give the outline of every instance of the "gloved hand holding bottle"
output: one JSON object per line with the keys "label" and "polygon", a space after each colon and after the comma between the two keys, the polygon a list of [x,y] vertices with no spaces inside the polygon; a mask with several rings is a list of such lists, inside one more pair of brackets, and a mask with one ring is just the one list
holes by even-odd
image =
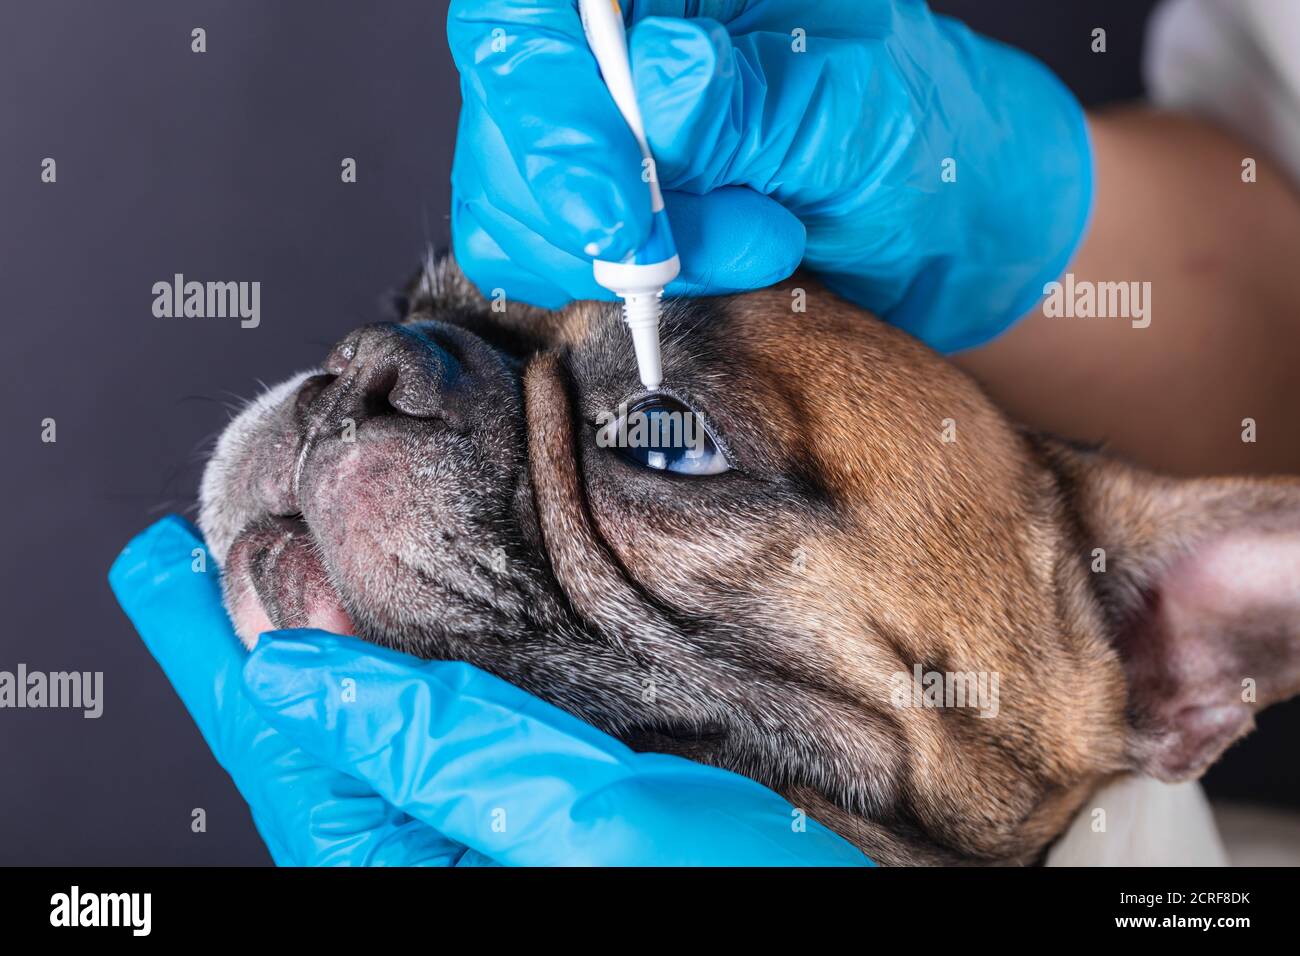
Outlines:
{"label": "gloved hand holding bottle", "polygon": [[[1064,270],[1085,229],[1091,198],[1091,158],[1082,108],[1050,71],[1031,57],[930,12],[922,0],[632,0],[624,4],[634,81],[683,268],[670,293],[719,294],[771,285],[803,263],[832,289],[943,350],[962,350],[993,338],[1033,306],[1046,284]],[[599,78],[572,0],[454,0],[447,33],[461,79],[463,103],[453,173],[453,241],[460,266],[482,289],[550,308],[572,299],[610,297],[591,277],[591,260],[621,258],[644,243],[651,223],[640,152]]]}

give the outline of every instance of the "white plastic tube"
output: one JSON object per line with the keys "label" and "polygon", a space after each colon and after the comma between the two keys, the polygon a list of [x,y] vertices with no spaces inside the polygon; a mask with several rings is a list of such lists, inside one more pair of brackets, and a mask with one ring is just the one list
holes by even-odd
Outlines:
{"label": "white plastic tube", "polygon": [[679,273],[680,266],[635,94],[627,51],[626,33],[617,0],[579,0],[579,9],[585,34],[611,96],[639,145],[645,168],[649,170],[648,185],[652,216],[651,231],[646,243],[622,261],[597,260],[593,261],[593,275],[597,283],[624,300],[624,319],[632,336],[641,382],[649,389],[657,388],[662,382],[662,364],[659,336],[660,307],[663,290]]}

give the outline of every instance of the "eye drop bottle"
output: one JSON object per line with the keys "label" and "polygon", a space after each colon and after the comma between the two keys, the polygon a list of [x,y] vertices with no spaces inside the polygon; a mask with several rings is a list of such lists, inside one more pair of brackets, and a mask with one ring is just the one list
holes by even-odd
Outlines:
{"label": "eye drop bottle", "polygon": [[659,317],[663,289],[679,274],[680,266],[632,82],[622,15],[616,0],[578,0],[585,34],[611,96],[638,143],[642,157],[643,178],[647,179],[652,215],[652,227],[646,242],[622,261],[597,260],[593,261],[593,275],[597,283],[622,298],[624,319],[631,333],[641,381],[649,389],[657,388],[662,382],[662,365],[659,336]]}

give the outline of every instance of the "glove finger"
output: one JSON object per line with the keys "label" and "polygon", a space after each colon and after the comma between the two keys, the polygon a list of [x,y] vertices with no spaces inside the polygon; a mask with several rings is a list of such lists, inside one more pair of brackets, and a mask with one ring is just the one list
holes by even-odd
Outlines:
{"label": "glove finger", "polygon": [[570,255],[548,242],[543,236],[519,223],[488,200],[478,188],[477,176],[459,175],[453,185],[452,228],[453,247],[458,264],[483,295],[492,300],[500,289],[508,300],[523,302],[542,308],[558,309],[574,299],[609,299],[614,295],[594,282],[591,260]]}
{"label": "glove finger", "polygon": [[750,779],[674,757],[635,753],[614,738],[525,692],[465,663],[420,661],[403,654],[323,632],[281,632],[264,635],[245,669],[246,686],[266,718],[325,764],[358,776],[387,800],[450,837],[502,863],[530,865],[581,864],[725,864],[864,863],[862,853],[811,820],[802,831],[792,825],[792,809],[783,799]]}
{"label": "glove finger", "polygon": [[[779,33],[789,38],[797,27],[811,33],[815,29],[818,36],[844,36],[851,37],[876,34],[885,28],[891,17],[890,3],[877,0],[820,0],[813,7],[805,0],[638,0],[631,0],[630,18],[633,24],[652,17],[681,18],[706,18],[725,24],[734,36],[759,30]],[[870,29],[872,21],[882,24],[875,30]]]}
{"label": "glove finger", "polygon": [[229,624],[222,601],[219,571],[197,532],[182,518],[168,515],[137,536],[121,552],[109,572],[109,583],[118,601],[184,703],[219,762],[225,766],[248,736],[245,724],[251,720],[255,729],[265,725],[244,701],[240,675],[247,654]]}
{"label": "glove finger", "polygon": [[[630,56],[638,98],[662,186],[701,194],[725,185],[741,185],[776,198],[799,216],[844,191],[844,183],[861,181],[865,152],[885,148],[863,133],[862,102],[876,106],[889,89],[852,83],[853,75],[869,75],[874,52],[868,44],[820,40],[804,52],[793,52],[789,33],[757,32],[732,37],[725,26],[713,20],[651,17],[638,22],[630,34]],[[848,58],[861,63],[861,70],[846,69],[835,61]],[[830,68],[835,67],[835,83],[825,82]]]}
{"label": "glove finger", "polygon": [[573,0],[453,0],[448,13],[448,41],[461,78],[462,101],[477,120],[461,126],[457,165],[472,151],[484,176],[515,177],[495,191],[494,201],[505,214],[529,225],[569,255],[620,259],[643,243],[650,223],[649,197],[641,177],[641,156],[635,140],[606,89],[587,43]]}
{"label": "glove finger", "polygon": [[[774,200],[742,187],[725,187],[703,196],[669,191],[664,196],[682,264],[681,274],[666,290],[669,295],[723,295],[765,287],[791,275],[803,257],[805,233],[803,224]],[[555,310],[575,299],[611,300],[614,294],[595,283],[590,262],[569,256],[513,223],[499,223],[500,213],[491,206],[464,201],[458,197],[453,204],[453,246],[458,264],[489,300],[501,291],[508,299]],[[516,251],[509,255],[493,237],[495,232]],[[537,263],[539,272],[520,263]]]}
{"label": "glove finger", "polygon": [[386,802],[362,781],[320,763],[302,750],[292,739],[269,727],[251,742],[242,771],[232,774],[253,811],[254,822],[278,865],[321,866],[457,866],[466,849]]}
{"label": "glove finger", "polygon": [[665,290],[671,295],[723,295],[765,287],[785,279],[796,270],[804,255],[805,231],[803,224],[776,201],[744,187],[723,187],[703,195],[665,190],[664,197],[682,265],[681,275]]}
{"label": "glove finger", "polygon": [[411,818],[388,805],[357,780],[316,763],[291,740],[270,727],[247,699],[241,677],[247,654],[232,629],[223,607],[218,573],[196,531],[180,517],[167,516],[133,539],[114,562],[108,577],[115,596],[186,706],[219,763],[233,778],[278,864],[324,863],[453,863],[464,850],[433,831],[415,833]]}

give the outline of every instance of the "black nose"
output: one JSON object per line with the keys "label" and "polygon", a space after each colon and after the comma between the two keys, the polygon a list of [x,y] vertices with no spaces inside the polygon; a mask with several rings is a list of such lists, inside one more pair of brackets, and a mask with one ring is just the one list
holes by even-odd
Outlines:
{"label": "black nose", "polygon": [[440,341],[425,330],[386,323],[363,327],[349,334],[331,351],[324,364],[325,374],[308,380],[298,394],[298,408],[309,426],[334,427],[349,418],[356,422],[385,415],[396,415],[419,419],[441,419],[458,430],[465,425],[457,399],[463,368],[452,341]]}

